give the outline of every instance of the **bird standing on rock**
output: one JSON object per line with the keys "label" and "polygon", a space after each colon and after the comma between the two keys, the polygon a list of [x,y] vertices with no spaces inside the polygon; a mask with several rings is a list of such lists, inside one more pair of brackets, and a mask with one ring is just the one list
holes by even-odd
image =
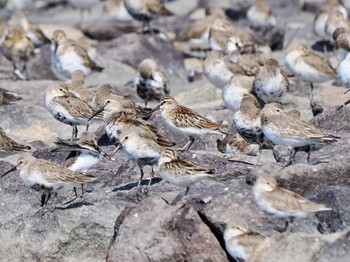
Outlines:
{"label": "bird standing on rock", "polygon": [[70,39],[68,39],[64,31],[60,30],[55,30],[52,37],[51,52],[51,67],[53,71],[59,79],[65,79],[70,78],[75,71],[80,70],[86,75],[89,75],[92,71],[101,72],[105,69],[99,66],[93,61],[92,61],[87,52],[87,50],[82,47],[77,43]]}
{"label": "bird standing on rock", "polygon": [[320,146],[335,142],[340,138],[332,135],[329,135],[313,124],[302,120],[298,117],[284,112],[280,104],[272,103],[264,106],[264,107],[261,111],[261,122],[263,134],[275,144],[285,146],[294,149],[294,151],[290,159],[289,165],[291,164],[297,151],[306,148],[308,155],[308,163],[310,160],[311,146]]}
{"label": "bird standing on rock", "polygon": [[4,32],[0,39],[0,48],[2,53],[6,58],[12,62],[13,68],[13,76],[15,80],[19,79],[24,80],[28,80],[29,78],[27,71],[26,64],[29,60],[35,54],[34,50],[34,46],[31,40],[27,37],[26,33],[22,27],[18,25],[11,27],[6,27]]}
{"label": "bird standing on rock", "polygon": [[[284,219],[289,219],[292,223],[294,218],[304,218],[316,212],[332,210],[332,208],[326,206],[326,205],[313,202],[307,199],[296,193],[283,188],[278,187],[277,182],[275,178],[271,176],[262,175],[258,177],[253,189],[254,198],[257,205],[266,213],[274,217]],[[289,222],[290,221],[286,220],[285,228],[279,231],[285,232],[289,227]]]}
{"label": "bird standing on rock", "polygon": [[124,3],[127,10],[132,17],[137,20],[141,21],[145,26],[146,24],[151,33],[155,33],[150,23],[155,17],[162,16],[171,16],[174,14],[168,10],[159,0],[124,0]]}
{"label": "bird standing on rock", "polygon": [[143,99],[145,103],[145,107],[147,107],[147,103],[152,100],[159,102],[165,95],[169,95],[170,89],[169,83],[164,72],[159,69],[155,61],[151,59],[145,59],[140,63],[138,71],[138,75],[134,81],[134,85],[137,89],[137,93],[141,99]]}
{"label": "bird standing on rock", "polygon": [[197,182],[206,178],[211,177],[215,170],[199,166],[189,161],[183,160],[178,158],[176,152],[170,149],[166,149],[161,153],[158,164],[159,169],[159,173],[161,177],[171,184],[181,187],[185,187],[186,189],[185,195],[187,195],[191,185]]}
{"label": "bird standing on rock", "polygon": [[102,119],[102,114],[97,114],[95,109],[79,98],[68,92],[67,87],[62,83],[53,83],[46,89],[45,96],[45,105],[50,114],[56,119],[61,122],[72,126],[72,141],[77,138],[78,131],[77,126],[80,125],[84,125],[88,128],[90,121],[92,116],[98,116],[99,119]]}
{"label": "bird standing on rock", "polygon": [[195,137],[210,135],[220,135],[224,133],[220,130],[223,126],[208,119],[204,117],[190,109],[184,106],[178,104],[173,97],[167,96],[162,99],[157,107],[152,110],[155,111],[160,109],[162,118],[168,128],[176,134],[186,137],[189,137],[189,141],[182,149],[182,151],[186,151],[190,149],[191,146],[195,140]]}
{"label": "bird standing on rock", "polygon": [[[23,155],[18,158],[17,163],[14,168],[10,169],[1,176],[2,177],[16,170],[17,168],[21,170],[20,172],[20,176],[24,184],[28,187],[37,191],[42,192],[41,202],[41,206],[46,206],[52,194],[62,193],[72,189],[81,184],[93,181],[96,178],[84,175],[80,173],[69,170],[59,165],[43,159],[38,159],[33,156],[29,155]],[[76,199],[72,199],[74,200],[69,201],[63,204],[71,202]]]}

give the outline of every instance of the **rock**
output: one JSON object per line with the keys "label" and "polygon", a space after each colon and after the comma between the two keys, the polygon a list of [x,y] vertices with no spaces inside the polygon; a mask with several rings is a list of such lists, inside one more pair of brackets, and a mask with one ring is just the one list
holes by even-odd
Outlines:
{"label": "rock", "polygon": [[329,109],[318,115],[310,121],[314,124],[323,130],[339,136],[346,136],[349,134],[350,128],[349,124],[348,124],[350,120],[350,110],[348,106],[346,106],[341,109],[337,111],[335,108]]}
{"label": "rock", "polygon": [[344,93],[348,90],[344,87],[340,87],[327,85],[323,85],[314,89],[314,93],[311,99],[310,104],[312,108],[314,116],[315,115],[316,115],[323,112],[324,110],[332,108],[337,107],[343,104],[348,100],[348,96],[344,95]]}
{"label": "rock", "polygon": [[135,23],[130,23],[130,21],[110,20],[112,19],[106,20],[97,19],[92,21],[91,20],[83,22],[80,26],[81,30],[90,38],[103,41],[110,40],[117,38],[127,33],[135,32],[140,29],[139,25]]}
{"label": "rock", "polygon": [[287,262],[296,261],[304,262],[313,261],[346,261],[350,259],[349,251],[345,248],[344,244],[349,242],[349,229],[344,232],[327,235],[308,235],[300,233],[294,234],[284,234],[271,238],[266,239],[261,245],[249,261],[259,262],[270,261],[268,262],[283,261]]}
{"label": "rock", "polygon": [[[193,261],[225,261],[229,261],[218,241],[193,207],[186,205],[173,206],[168,204],[160,197],[147,198],[142,204],[131,209],[125,217],[121,225],[115,227],[114,238],[108,251],[107,261],[180,261],[184,260]],[[116,225],[120,224],[118,219]]]}

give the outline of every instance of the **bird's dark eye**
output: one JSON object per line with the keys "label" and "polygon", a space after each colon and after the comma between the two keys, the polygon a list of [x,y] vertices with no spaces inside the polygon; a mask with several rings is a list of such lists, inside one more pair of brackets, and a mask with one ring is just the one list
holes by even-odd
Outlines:
{"label": "bird's dark eye", "polygon": [[129,139],[127,138],[129,137],[125,137],[125,140]]}
{"label": "bird's dark eye", "polygon": [[22,164],[23,162],[24,161],[19,161],[19,164]]}
{"label": "bird's dark eye", "polygon": [[107,104],[110,103],[110,100],[107,100],[106,104],[107,102]]}
{"label": "bird's dark eye", "polygon": [[64,91],[61,87],[60,91]]}

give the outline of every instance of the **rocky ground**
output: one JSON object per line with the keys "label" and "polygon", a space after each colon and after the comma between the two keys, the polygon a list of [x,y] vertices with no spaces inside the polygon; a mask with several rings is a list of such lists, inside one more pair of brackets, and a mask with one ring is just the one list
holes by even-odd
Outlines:
{"label": "rocky ground", "polygon": [[[73,192],[53,197],[49,209],[40,209],[40,194],[24,186],[16,172],[1,179],[0,188],[0,261],[234,261],[226,251],[223,239],[223,229],[231,219],[240,217],[246,220],[252,229],[271,237],[259,248],[252,261],[350,261],[350,223],[350,164],[348,160],[350,121],[350,109],[346,108],[336,112],[335,107],[346,101],[345,88],[335,86],[330,82],[316,86],[312,105],[323,109],[322,113],[313,118],[308,84],[292,80],[291,90],[283,102],[286,109],[296,108],[302,112],[302,118],[309,120],[328,132],[341,137],[339,141],[311,154],[311,164],[306,164],[306,153],[297,153],[296,164],[285,168],[275,161],[271,150],[264,150],[258,166],[254,166],[258,157],[220,153],[216,147],[216,140],[220,137],[211,137],[196,141],[190,152],[181,153],[180,157],[216,169],[214,179],[208,179],[194,185],[188,195],[179,200],[179,195],[185,191],[155,177],[150,187],[146,179],[141,187],[136,187],[139,176],[138,167],[121,153],[116,154],[115,160],[104,159],[88,173],[99,178],[85,187],[85,196],[66,206],[59,205],[75,196]],[[232,123],[232,112],[222,108],[221,91],[210,85],[205,78],[189,83],[185,64],[195,64],[188,60],[184,61],[183,56],[169,41],[148,35],[131,32],[140,25],[136,22],[128,24],[104,18],[100,9],[79,23],[79,11],[60,5],[47,11],[34,9],[29,13],[29,17],[47,31],[64,26],[76,37],[86,34],[94,38],[97,51],[96,61],[107,69],[103,73],[90,75],[87,79],[87,85],[93,88],[102,83],[111,83],[118,92],[140,103],[131,84],[136,74],[139,62],[148,56],[154,59],[165,69],[171,84],[171,94],[180,102],[217,121]],[[11,65],[4,57],[0,57],[0,87],[20,93],[23,99],[11,105],[0,106],[0,126],[13,137],[32,144],[35,156],[61,163],[65,155],[50,152],[53,140],[58,136],[65,138],[70,137],[71,128],[54,120],[44,107],[44,90],[55,79],[50,69],[50,46],[43,46],[40,53],[28,64],[31,81],[11,81]],[[332,207],[332,211],[320,213],[306,219],[298,219],[292,224],[290,232],[280,234],[274,228],[283,226],[284,222],[267,216],[253,202],[252,189],[256,176],[263,173],[274,175],[281,186],[297,192],[309,199],[327,204]],[[313,12],[299,10],[296,1],[268,1],[281,19],[281,28],[285,29],[284,46],[288,45],[292,38],[306,40],[311,44],[317,40],[312,32]],[[189,19],[181,17],[198,6],[205,7],[213,1],[178,1],[169,3],[170,8],[180,16],[169,18],[163,18],[155,22],[156,26],[168,32],[175,32],[189,23]],[[181,147],[187,140],[175,136],[163,126],[157,113],[149,120],[159,127],[162,133]],[[12,159],[0,159],[0,173],[10,169]],[[282,62],[285,48],[270,54]],[[285,149],[277,147],[274,152],[283,159]],[[92,125],[92,130],[98,130],[101,123]],[[228,7],[228,1],[219,1],[223,7]],[[113,150],[111,146],[104,146],[104,151]]]}

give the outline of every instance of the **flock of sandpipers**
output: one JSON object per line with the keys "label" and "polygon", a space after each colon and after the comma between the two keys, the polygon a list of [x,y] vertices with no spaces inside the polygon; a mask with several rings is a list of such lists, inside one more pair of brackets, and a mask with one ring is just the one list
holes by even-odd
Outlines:
{"label": "flock of sandpipers", "polygon": [[[141,62],[134,83],[138,94],[145,104],[145,108],[114,92],[110,84],[101,84],[95,92],[84,85],[85,77],[93,72],[102,72],[104,68],[95,63],[88,45],[68,38],[64,30],[57,30],[49,37],[42,32],[39,26],[28,20],[24,13],[14,12],[8,20],[0,22],[0,45],[2,54],[13,64],[13,76],[15,80],[29,80],[25,64],[33,55],[40,55],[37,48],[46,43],[51,43],[51,67],[57,78],[67,80],[63,82],[54,81],[47,88],[45,94],[45,106],[50,114],[59,121],[73,127],[71,140],[58,139],[54,142],[57,146],[52,152],[69,152],[62,166],[33,156],[27,153],[20,155],[14,168],[6,172],[3,176],[19,168],[21,178],[26,186],[42,192],[41,205],[46,206],[51,195],[73,189],[77,197],[76,186],[97,179],[85,173],[105,157],[111,157],[120,149],[139,166],[141,174],[139,187],[144,175],[143,166],[151,166],[149,185],[154,174],[153,166],[158,164],[158,175],[169,183],[186,188],[186,195],[192,184],[203,179],[212,177],[215,171],[178,157],[175,150],[171,149],[175,144],[159,132],[157,128],[147,121],[151,114],[159,110],[166,127],[176,134],[188,138],[188,142],[183,146],[182,151],[189,150],[197,137],[216,135],[227,136],[227,126],[213,121],[178,103],[172,96],[167,76],[159,65],[149,57]],[[350,1],[340,0],[328,0],[315,16],[314,31],[320,39],[328,41],[338,48],[340,56],[337,68],[333,67],[325,54],[314,52],[304,42],[292,41],[285,54],[285,66],[261,51],[261,46],[254,36],[254,30],[267,32],[278,26],[278,19],[265,0],[247,1],[232,0],[234,7],[246,8],[246,18],[249,28],[237,27],[228,18],[222,9],[213,7],[206,10],[206,16],[194,22],[171,40],[192,43],[204,42],[208,44],[210,51],[203,62],[203,73],[212,85],[221,89],[224,106],[233,112],[233,124],[240,137],[236,136],[233,142],[257,146],[260,153],[263,148],[272,149],[275,144],[292,148],[288,165],[293,164],[295,153],[300,150],[307,151],[309,161],[311,150],[337,141],[341,138],[326,133],[315,125],[301,119],[298,110],[284,111],[281,102],[288,90],[290,77],[309,82],[313,93],[314,84],[338,79],[345,86],[350,88],[350,24],[347,18]],[[285,231],[289,225],[288,220],[296,217],[305,217],[315,212],[332,210],[325,205],[312,202],[293,192],[279,187],[272,176],[260,175],[253,188],[254,201],[267,214],[287,220]],[[248,259],[256,248],[266,237],[259,233],[250,231],[246,222],[241,219],[229,222],[224,233],[227,251],[236,259]],[[159,37],[150,22],[156,17],[173,15],[160,0],[108,0],[108,5],[144,23],[154,37]],[[98,145],[95,133],[88,131],[89,123],[99,120],[103,121],[106,135],[115,146],[114,152],[108,156]],[[14,141],[0,127],[0,151],[7,153],[30,151],[30,146]],[[7,104],[19,99],[18,95],[8,90],[0,89],[0,103]],[[68,1],[83,9],[95,6],[99,0]],[[158,106],[152,109],[146,107],[149,101],[159,101]],[[86,126],[86,131],[78,135],[77,126]],[[17,1],[7,0],[0,3],[5,6]]]}

